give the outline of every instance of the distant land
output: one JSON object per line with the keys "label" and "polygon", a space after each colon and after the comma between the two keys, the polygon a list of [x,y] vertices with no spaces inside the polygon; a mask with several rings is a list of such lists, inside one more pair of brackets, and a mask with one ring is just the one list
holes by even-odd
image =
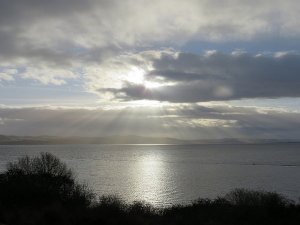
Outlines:
{"label": "distant land", "polygon": [[72,136],[68,137],[46,136],[22,136],[4,135],[0,135],[0,145],[44,145],[67,144],[257,144],[280,143],[300,143],[300,140],[290,139],[236,139],[232,138],[222,139],[210,139],[188,140],[179,139],[167,137],[148,137],[132,135],[117,136],[97,137],[86,137]]}

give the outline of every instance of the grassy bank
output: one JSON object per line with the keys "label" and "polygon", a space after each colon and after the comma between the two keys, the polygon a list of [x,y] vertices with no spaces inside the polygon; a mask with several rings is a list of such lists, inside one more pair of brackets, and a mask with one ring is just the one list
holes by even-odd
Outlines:
{"label": "grassy bank", "polygon": [[16,162],[8,164],[7,170],[0,174],[0,223],[11,225],[27,225],[31,224],[48,225],[52,224],[61,225],[78,224],[82,225],[97,224],[151,224],[155,225],[164,224],[231,224],[285,224],[300,224],[300,203],[295,203],[276,193],[268,192],[262,192],[240,189],[236,189],[224,196],[213,199],[199,199],[188,205],[177,205],[167,208],[156,208],[146,203],[140,202],[126,203],[115,196],[106,196],[98,197],[86,186],[79,184],[75,179],[72,171],[56,157],[48,153],[44,153],[37,157],[30,158],[26,157],[20,159]]}

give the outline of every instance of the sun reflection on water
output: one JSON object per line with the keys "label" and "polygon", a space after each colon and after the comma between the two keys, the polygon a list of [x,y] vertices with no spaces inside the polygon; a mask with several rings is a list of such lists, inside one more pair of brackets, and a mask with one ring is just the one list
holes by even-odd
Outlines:
{"label": "sun reflection on water", "polygon": [[138,170],[136,179],[137,183],[136,189],[136,195],[141,199],[154,204],[160,201],[161,194],[164,190],[165,189],[164,185],[165,183],[163,179],[164,169],[164,163],[163,163],[161,155],[155,154],[145,155],[139,162],[138,165]]}

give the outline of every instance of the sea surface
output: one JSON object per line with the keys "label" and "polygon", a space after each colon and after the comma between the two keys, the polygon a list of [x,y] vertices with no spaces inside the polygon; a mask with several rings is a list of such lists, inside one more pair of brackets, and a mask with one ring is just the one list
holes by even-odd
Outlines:
{"label": "sea surface", "polygon": [[245,188],[259,190],[276,191],[297,202],[300,196],[300,144],[268,144],[226,145],[36,145],[0,146],[0,171],[5,170],[7,162],[16,160],[20,157],[26,155],[36,155],[40,152],[49,152],[56,155],[75,171],[77,177],[80,181],[88,184],[97,194],[102,195],[112,194],[117,195],[129,202],[136,200],[142,200],[160,206],[182,203],[186,204],[200,197],[205,198],[213,198],[227,193],[234,188]]}

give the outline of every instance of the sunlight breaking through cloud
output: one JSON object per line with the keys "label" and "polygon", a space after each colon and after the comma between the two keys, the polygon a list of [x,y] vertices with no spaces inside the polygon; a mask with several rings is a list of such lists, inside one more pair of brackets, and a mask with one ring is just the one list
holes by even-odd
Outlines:
{"label": "sunlight breaking through cloud", "polygon": [[[102,128],[112,134],[153,134],[188,138],[210,136],[214,137],[235,136],[297,137],[299,133],[297,125],[300,106],[300,31],[300,4],[295,0],[238,1],[234,0],[217,1],[213,0],[156,0],[152,1],[112,0],[59,0],[48,1],[46,0],[0,1],[0,102],[3,106],[1,110],[1,132],[8,134],[24,133],[27,126],[28,134],[48,133],[99,135],[103,133]],[[11,115],[6,114],[11,109]],[[251,103],[252,107],[246,108]]]}

